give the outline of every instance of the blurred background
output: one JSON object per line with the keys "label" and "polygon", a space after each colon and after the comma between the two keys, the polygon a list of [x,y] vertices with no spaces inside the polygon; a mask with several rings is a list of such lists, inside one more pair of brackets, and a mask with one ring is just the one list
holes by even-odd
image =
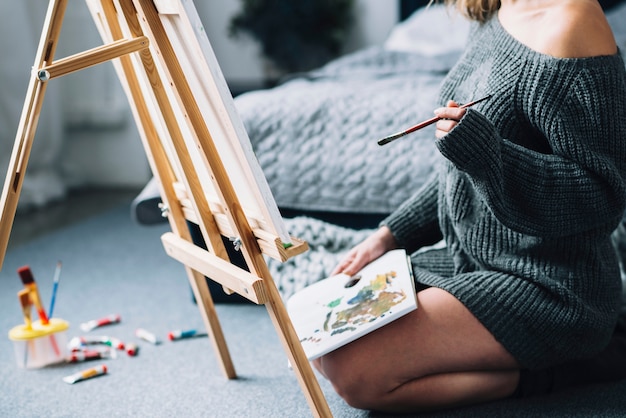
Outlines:
{"label": "blurred background", "polygon": [[[67,199],[70,195],[91,190],[121,190],[133,193],[140,191],[151,175],[127,102],[111,64],[104,64],[53,80],[49,85],[19,204],[18,214],[29,213]],[[229,86],[234,94],[273,85],[287,73],[311,69],[338,55],[383,42],[398,18],[398,2],[373,0],[317,0],[293,2],[285,0],[210,0],[195,3]],[[0,69],[0,173],[6,173],[48,4],[48,0],[0,1]],[[61,58],[100,45],[101,41],[84,0],[69,0],[60,40],[55,59]],[[308,37],[313,38],[326,45],[306,45]],[[286,39],[302,41],[287,49]],[[276,38],[283,41],[276,50]]]}

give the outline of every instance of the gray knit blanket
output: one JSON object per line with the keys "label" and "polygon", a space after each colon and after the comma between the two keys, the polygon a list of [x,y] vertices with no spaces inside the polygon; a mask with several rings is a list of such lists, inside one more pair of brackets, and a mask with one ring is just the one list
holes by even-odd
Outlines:
{"label": "gray knit blanket", "polygon": [[235,98],[235,103],[248,133],[254,150],[279,207],[308,210],[359,213],[389,213],[421,186],[431,173],[439,155],[434,144],[434,126],[424,129],[384,146],[377,145],[378,139],[405,129],[433,116],[433,110],[441,104],[436,103],[439,84],[459,56],[455,53],[434,57],[386,50],[381,47],[372,47],[340,58],[315,71],[297,76],[274,88],[250,92]]}
{"label": "gray knit blanket", "polygon": [[294,293],[315,282],[328,277],[341,258],[348,250],[371,234],[372,230],[356,230],[345,228],[309,217],[297,217],[284,220],[291,235],[307,241],[310,249],[306,252],[293,257],[282,263],[272,258],[266,257],[268,267],[281,295],[285,300]]}

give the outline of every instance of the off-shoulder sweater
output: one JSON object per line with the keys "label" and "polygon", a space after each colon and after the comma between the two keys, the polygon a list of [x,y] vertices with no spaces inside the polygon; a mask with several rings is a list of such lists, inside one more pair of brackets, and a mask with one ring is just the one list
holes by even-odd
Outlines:
{"label": "off-shoulder sweater", "polygon": [[444,238],[454,265],[454,273],[446,276],[416,268],[416,279],[424,284],[444,289],[460,300],[524,367],[538,368],[598,352],[610,339],[619,308],[621,284],[618,263],[609,237],[623,216],[626,204],[626,69],[620,54],[581,58],[555,58],[530,49],[506,32],[496,17],[474,28],[465,52],[443,82],[439,99],[442,106],[450,99],[463,103],[491,94],[492,98],[469,109],[459,124],[436,144],[443,157],[437,175],[382,223],[390,228],[399,245],[411,252]]}

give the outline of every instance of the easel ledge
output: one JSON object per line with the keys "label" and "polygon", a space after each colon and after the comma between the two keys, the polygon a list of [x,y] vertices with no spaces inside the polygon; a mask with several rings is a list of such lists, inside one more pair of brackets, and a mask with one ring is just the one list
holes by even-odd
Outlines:
{"label": "easel ledge", "polygon": [[[293,257],[308,251],[309,247],[307,242],[291,235],[291,242],[288,244],[283,243],[281,238],[260,227],[262,221],[249,217],[247,219],[252,231],[263,254],[282,262],[284,262]],[[217,225],[219,231],[222,236],[235,238],[237,232],[232,227],[228,219],[223,206],[216,202],[209,202],[209,206]],[[185,217],[188,221],[198,225],[200,221],[197,216],[182,184],[178,183],[174,185],[177,198],[181,205]],[[163,208],[164,212],[169,209]]]}

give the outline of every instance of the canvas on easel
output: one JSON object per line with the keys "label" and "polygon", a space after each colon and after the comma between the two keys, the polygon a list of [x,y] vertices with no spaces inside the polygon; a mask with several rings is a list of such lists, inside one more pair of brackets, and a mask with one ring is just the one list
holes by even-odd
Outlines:
{"label": "canvas on easel", "polygon": [[[7,243],[46,85],[51,79],[112,59],[128,98],[151,168],[160,188],[164,209],[172,231],[161,236],[166,252],[183,264],[225,376],[233,379],[236,375],[205,277],[220,283],[227,292],[235,292],[258,304],[265,305],[312,412],[317,416],[332,416],[329,408],[297,337],[280,295],[269,272],[264,256],[285,260],[307,250],[307,244],[289,235],[254,153],[192,0],[86,0],[105,45],[57,61],[53,60],[67,0],[51,0],[35,63],[35,72],[30,84],[2,197],[2,218],[0,224],[0,241],[3,258]],[[248,270],[231,264],[224,246],[223,236],[228,237],[243,254]],[[188,227],[189,222],[198,224],[208,249],[193,244]]]}

